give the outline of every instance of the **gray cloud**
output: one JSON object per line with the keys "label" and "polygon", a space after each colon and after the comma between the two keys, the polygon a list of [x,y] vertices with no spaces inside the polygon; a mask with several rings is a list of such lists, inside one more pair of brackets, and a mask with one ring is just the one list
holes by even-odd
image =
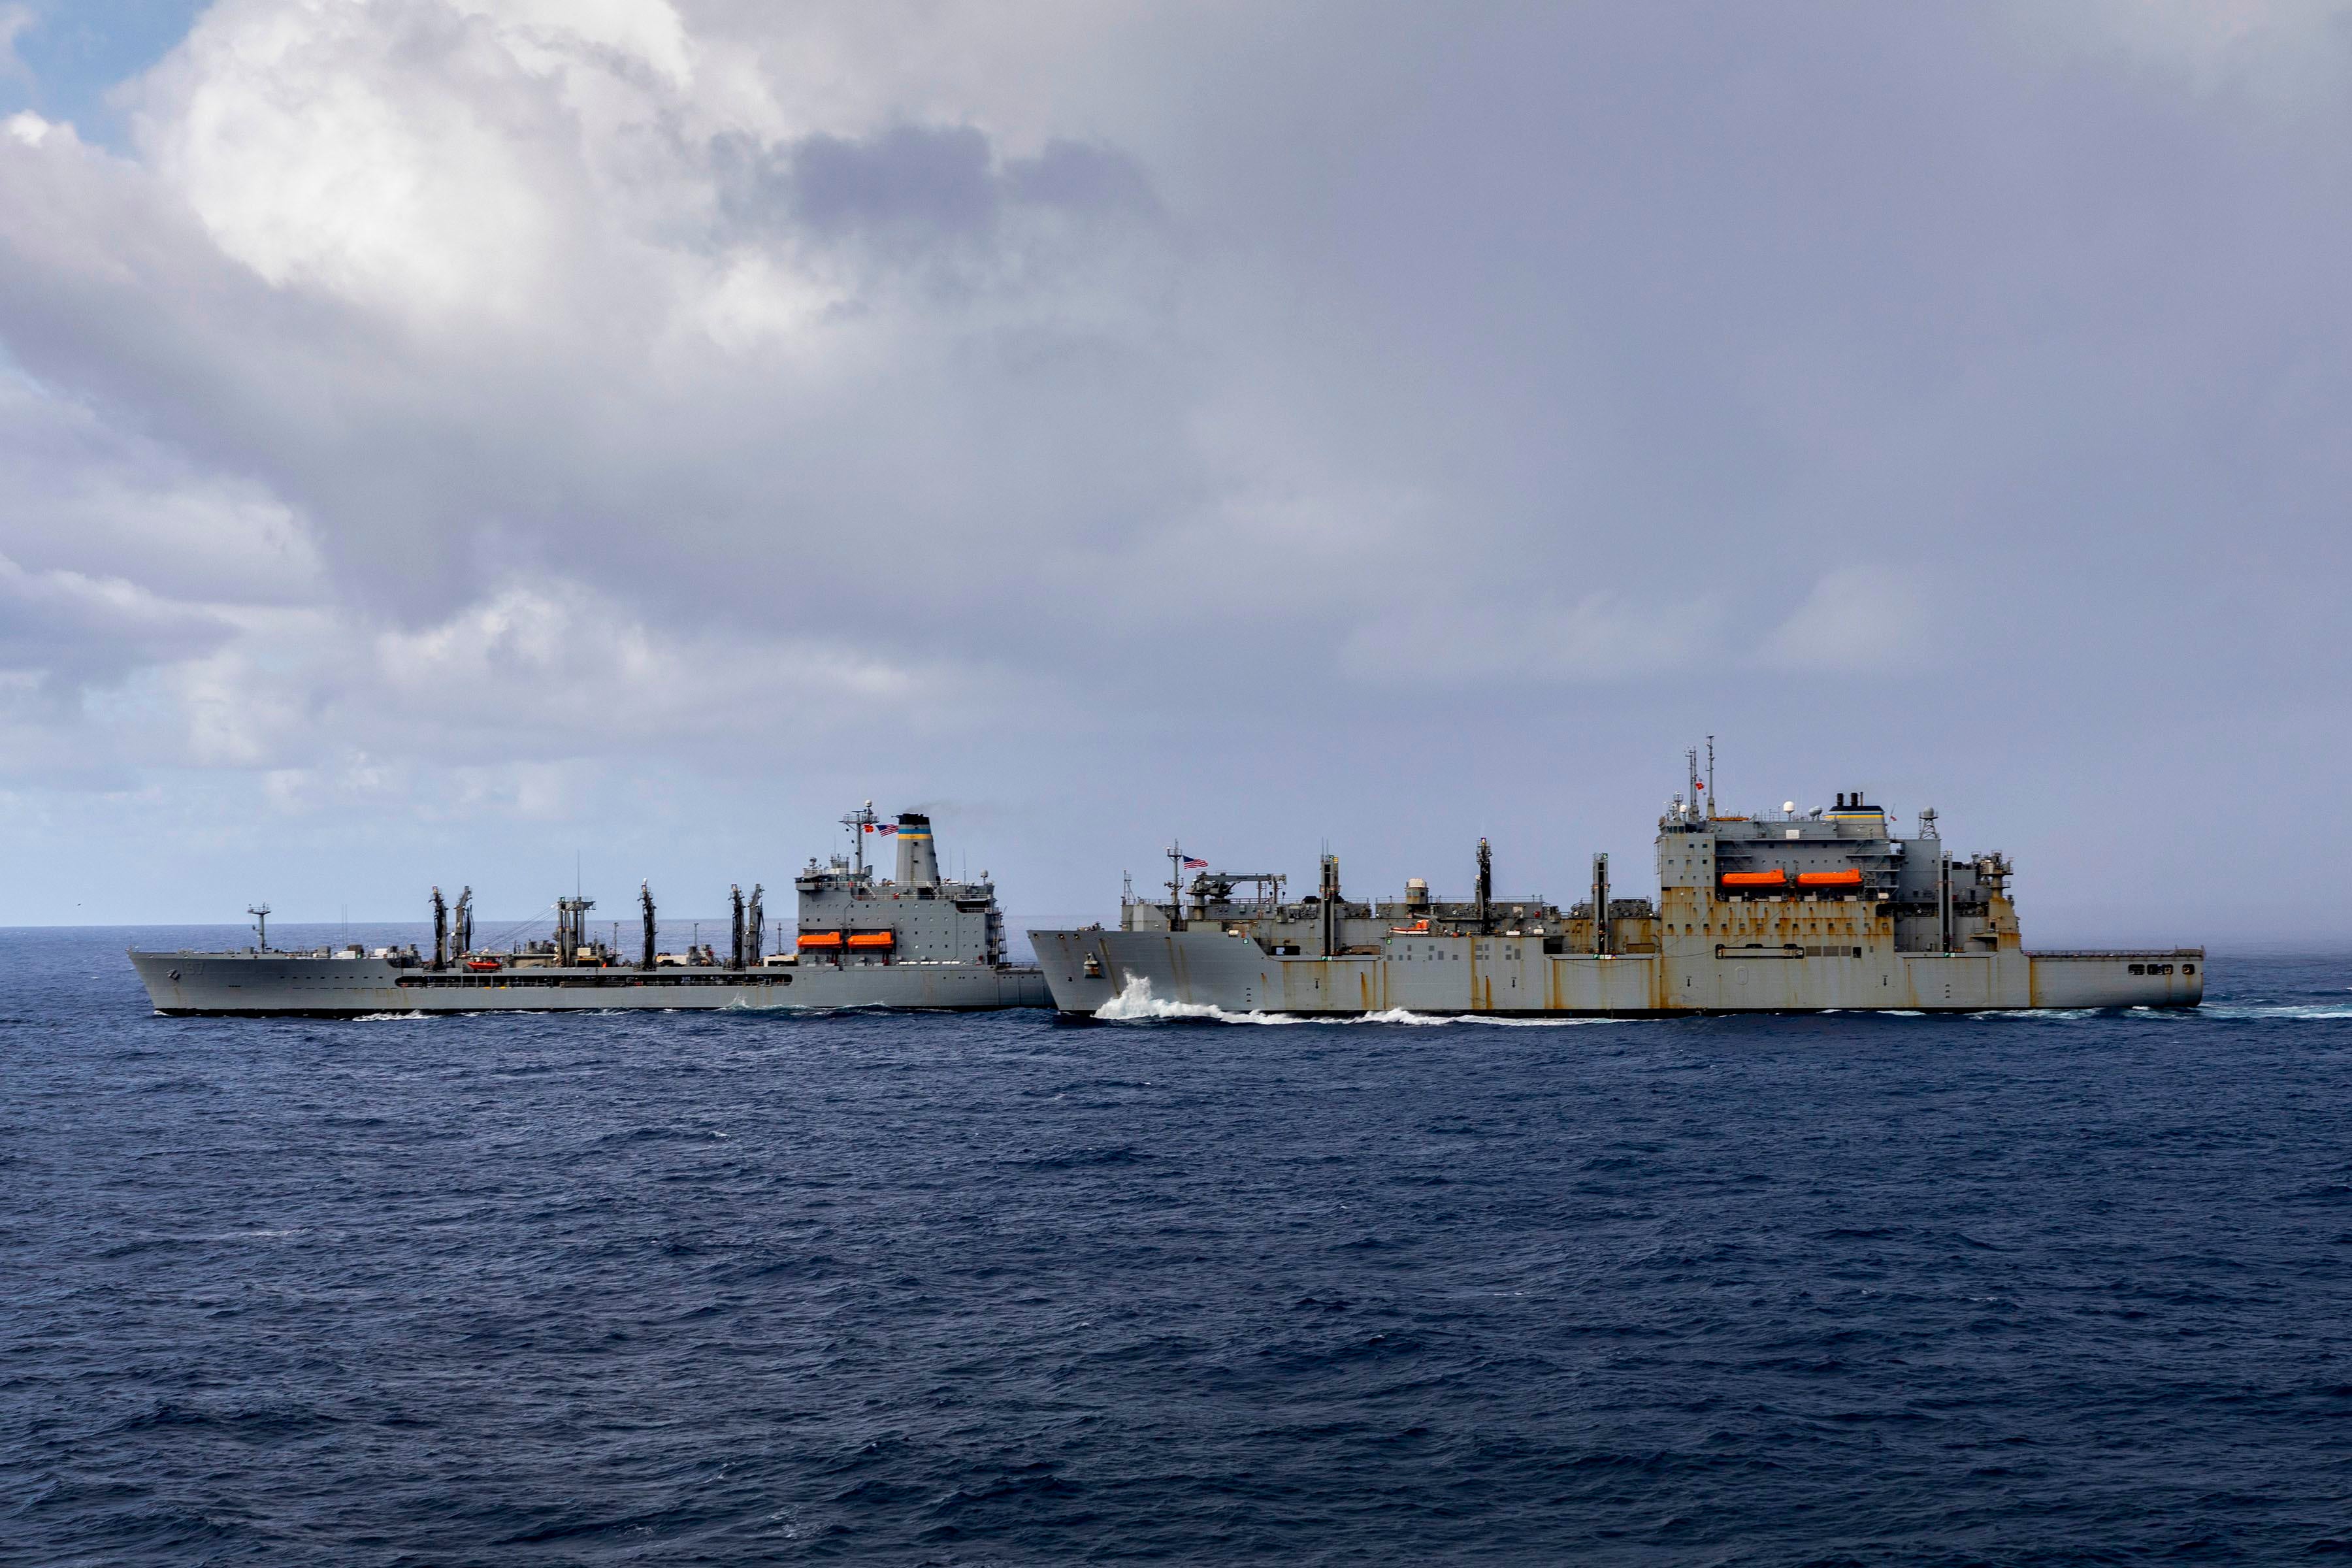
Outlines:
{"label": "gray cloud", "polygon": [[900,127],[866,141],[816,135],[799,143],[789,156],[794,217],[821,234],[904,226],[952,235],[976,233],[992,226],[999,204],[988,139],[974,128]]}
{"label": "gray cloud", "polygon": [[971,126],[898,126],[866,138],[812,135],[771,156],[754,181],[771,194],[783,194],[791,218],[822,236],[904,229],[939,236],[971,236],[992,230],[1007,205],[1051,208],[1076,214],[1149,212],[1155,206],[1148,179],[1133,161],[1113,150],[1064,139],[1051,140],[1036,155],[999,161],[987,135]]}
{"label": "gray cloud", "polygon": [[89,683],[117,680],[136,669],[194,658],[226,642],[234,629],[216,619],[170,603],[120,579],[96,579],[74,572],[31,572],[0,556],[0,678],[13,677],[16,690],[36,692],[52,701],[69,700]]}
{"label": "gray cloud", "polygon": [[[1020,819],[1130,823],[1121,857],[1187,821],[1262,855],[1349,836],[1366,876],[1426,872],[1468,822],[1541,821],[1545,854],[1633,853],[1685,734],[1720,731],[1775,802],[1817,773],[1906,791],[2009,841],[2054,904],[2186,910],[2139,836],[2172,802],[2258,795],[2342,762],[2347,376],[2347,71],[2340,7],[2254,6],[2233,31],[2193,7],[1518,11],[1465,18],[1427,7],[832,8],[226,0],[130,99],[137,150],[115,156],[29,120],[0,134],[0,342],[25,374],[0,447],[17,501],[0,535],[25,584],[121,584],[150,622],[14,612],[99,703],[23,755],[30,788],[70,778],[76,749],[258,792],[287,812],[430,796],[438,839],[494,854],[490,822],[623,810],[670,822],[758,775],[808,825],[890,785]],[[2224,824],[2212,851],[2246,868],[2245,930],[2333,909],[2314,858]],[[1019,848],[1043,897],[1097,897],[1106,868],[1039,834]]]}

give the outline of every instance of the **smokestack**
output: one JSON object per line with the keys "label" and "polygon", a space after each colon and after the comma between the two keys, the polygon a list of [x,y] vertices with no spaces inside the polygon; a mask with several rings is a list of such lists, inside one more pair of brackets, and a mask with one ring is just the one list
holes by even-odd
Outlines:
{"label": "smokestack", "polygon": [[936,885],[940,879],[929,819],[926,814],[901,812],[897,825],[898,879],[901,884],[919,886]]}

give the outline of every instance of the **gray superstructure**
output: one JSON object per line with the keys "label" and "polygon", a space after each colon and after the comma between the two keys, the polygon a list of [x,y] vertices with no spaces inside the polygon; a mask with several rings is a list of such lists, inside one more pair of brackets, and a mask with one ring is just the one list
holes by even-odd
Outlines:
{"label": "gray superstructure", "polygon": [[1629,1016],[1719,1011],[1950,1010],[2197,1005],[2204,986],[2203,950],[2032,952],[2023,949],[2002,855],[1949,853],[1931,809],[1907,838],[1859,791],[1840,793],[1831,808],[1733,816],[1717,815],[1693,757],[1687,793],[1675,797],[1658,825],[1656,899],[1612,897],[1605,856],[1595,857],[1591,896],[1570,907],[1492,893],[1488,845],[1479,842],[1475,891],[1469,900],[1433,901],[1418,878],[1397,899],[1351,900],[1341,892],[1337,858],[1325,855],[1316,895],[1286,902],[1279,877],[1202,871],[1186,885],[1177,850],[1166,903],[1123,899],[1119,927],[1031,931],[1056,1006],[1067,1013],[1136,1013],[1166,1006],[1294,1014],[1565,1014]]}
{"label": "gray superstructure", "polygon": [[[926,814],[902,813],[895,825],[879,820],[869,804],[843,819],[852,836],[852,853],[810,862],[795,878],[800,914],[790,951],[764,954],[763,889],[730,889],[730,944],[725,954],[697,942],[679,952],[660,952],[652,890],[639,889],[640,943],[628,954],[590,934],[587,918],[594,900],[572,896],[555,900],[552,935],[493,952],[474,948],[472,890],[461,892],[453,914],[436,888],[432,895],[436,935],[432,950],[348,947],[287,952],[268,949],[265,913],[256,947],[240,952],[132,952],[129,954],[158,1011],[168,1014],[358,1016],[390,1013],[635,1009],[819,1008],[994,1009],[1048,1005],[1049,998],[1039,969],[1009,962],[992,882],[942,880]],[[897,840],[897,877],[880,879],[866,860],[866,844],[886,836]]]}

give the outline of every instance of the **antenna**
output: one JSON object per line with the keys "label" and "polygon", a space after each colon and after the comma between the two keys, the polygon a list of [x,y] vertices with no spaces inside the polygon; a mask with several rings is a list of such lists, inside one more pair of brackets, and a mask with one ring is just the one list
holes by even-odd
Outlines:
{"label": "antenna", "polygon": [[1717,815],[1714,736],[1710,733],[1706,738],[1706,789],[1710,818]]}
{"label": "antenna", "polygon": [[878,820],[874,810],[873,802],[869,799],[859,808],[845,816],[840,821],[852,837],[854,850],[855,879],[862,882],[866,870],[866,861],[864,852],[864,835],[872,829]]}
{"label": "antenna", "polygon": [[268,914],[272,912],[269,905],[265,901],[256,905],[247,907],[247,913],[256,917],[257,923],[258,952],[268,952],[266,923]]}

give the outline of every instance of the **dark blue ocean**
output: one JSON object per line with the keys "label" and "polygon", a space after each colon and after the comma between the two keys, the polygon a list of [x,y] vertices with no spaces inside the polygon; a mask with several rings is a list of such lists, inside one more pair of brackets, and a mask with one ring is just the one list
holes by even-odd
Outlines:
{"label": "dark blue ocean", "polygon": [[2215,957],[2201,1014],[1722,1019],[1536,1026],[1070,1024],[1041,1015],[507,1016],[344,1023],[154,1018],[110,931],[0,932],[0,1559],[11,1563],[1927,1563],[2302,1560],[2352,1552],[2352,958]]}

